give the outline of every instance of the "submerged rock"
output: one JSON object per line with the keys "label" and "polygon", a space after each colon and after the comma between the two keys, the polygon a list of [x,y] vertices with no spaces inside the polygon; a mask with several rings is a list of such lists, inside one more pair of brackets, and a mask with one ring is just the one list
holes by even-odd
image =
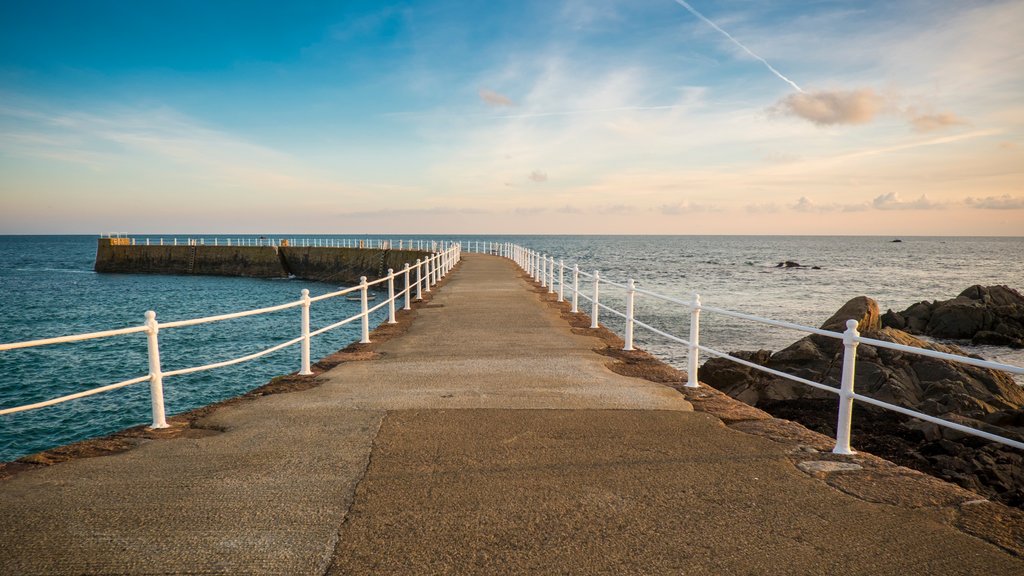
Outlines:
{"label": "submerged rock", "polygon": [[[860,343],[857,350],[856,391],[873,398],[1011,438],[1024,439],[1024,390],[1005,373]],[[1022,456],[1016,450],[872,406],[856,404],[854,440],[876,454],[933,474],[1014,505],[1024,505],[1024,468],[1014,471]],[[834,434],[838,399],[834,394],[718,358],[709,359],[700,370],[700,380],[740,400],[780,417],[793,419],[826,434]],[[841,378],[844,346],[841,339],[811,334],[775,353],[766,350],[733,352],[729,354],[766,367],[837,388]],[[820,327],[824,330],[841,333],[848,319],[856,319],[862,337],[959,355],[968,355],[957,347],[925,342],[901,330],[886,325],[875,301],[862,295],[849,301]],[[941,447],[925,447],[943,441]],[[888,426],[874,425],[878,422],[888,422]]]}

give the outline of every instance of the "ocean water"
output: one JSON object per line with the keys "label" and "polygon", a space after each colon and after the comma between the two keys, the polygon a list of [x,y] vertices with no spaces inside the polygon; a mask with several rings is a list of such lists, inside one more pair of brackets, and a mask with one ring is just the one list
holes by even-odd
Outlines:
{"label": "ocean water", "polygon": [[[952,298],[972,284],[1006,284],[1024,290],[1024,238],[903,238],[901,243],[875,237],[427,236],[381,236],[410,239],[514,242],[545,252],[587,271],[600,270],[603,278],[622,283],[633,277],[642,288],[687,300],[696,290],[704,304],[817,327],[851,297],[866,295],[876,299],[882,308],[903,309],[916,301]],[[304,287],[314,296],[338,289],[336,285],[302,281],[212,277],[94,274],[95,236],[0,236],[0,343],[118,328],[142,323],[144,311],[152,309],[164,321],[237,311],[295,300]],[[17,406],[147,374],[145,335],[134,335],[0,353],[0,407]],[[148,384],[141,384],[25,413],[0,416],[0,461],[150,422]],[[274,314],[160,332],[163,370],[209,363],[257,351],[299,335],[299,309]],[[170,415],[244,393],[276,376],[298,370],[299,351],[296,345],[250,363],[165,380],[165,401]],[[706,313],[701,316],[701,342],[724,351],[784,347],[802,335],[789,330],[772,328]],[[636,317],[661,329],[688,337],[689,310],[638,296]],[[637,344],[668,361],[685,368],[685,348],[637,329]],[[357,312],[358,303],[335,299],[312,306],[312,325],[316,328]],[[313,358],[320,358],[358,339],[358,323],[313,340]],[[1024,352],[995,347],[965,347],[985,357],[1024,366]],[[602,301],[622,310],[623,293],[611,287],[602,287]],[[775,269],[777,262],[792,260],[822,269]],[[621,333],[621,321],[607,313],[600,320]],[[372,322],[376,327],[385,317],[379,312]]]}

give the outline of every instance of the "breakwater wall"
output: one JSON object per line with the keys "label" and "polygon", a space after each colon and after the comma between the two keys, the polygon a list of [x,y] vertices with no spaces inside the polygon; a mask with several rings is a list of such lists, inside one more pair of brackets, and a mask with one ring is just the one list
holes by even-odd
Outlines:
{"label": "breakwater wall", "polygon": [[362,275],[373,278],[385,276],[389,268],[400,271],[406,263],[412,264],[429,256],[426,251],[332,247],[169,245],[133,245],[118,238],[99,238],[94,271],[105,273],[205,275],[234,276],[264,278],[284,278],[292,276],[303,279],[339,283],[356,283]]}

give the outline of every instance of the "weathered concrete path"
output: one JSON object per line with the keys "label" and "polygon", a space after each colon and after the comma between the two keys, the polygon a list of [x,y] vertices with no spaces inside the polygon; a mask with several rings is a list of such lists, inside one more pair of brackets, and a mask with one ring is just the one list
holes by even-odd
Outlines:
{"label": "weathered concrete path", "polygon": [[530,292],[509,261],[471,254],[405,334],[378,347],[381,359],[343,364],[324,375],[325,384],[310,390],[264,397],[217,410],[203,425],[224,431],[207,437],[151,442],[119,455],[74,461],[21,474],[0,484],[0,574],[218,573],[233,574],[640,573],[747,574],[1024,574],[1024,561],[948,526],[937,509],[913,510],[858,501],[795,469],[781,444],[728,429],[711,415],[695,412],[674,389],[608,372],[592,338],[573,334],[562,319]]}

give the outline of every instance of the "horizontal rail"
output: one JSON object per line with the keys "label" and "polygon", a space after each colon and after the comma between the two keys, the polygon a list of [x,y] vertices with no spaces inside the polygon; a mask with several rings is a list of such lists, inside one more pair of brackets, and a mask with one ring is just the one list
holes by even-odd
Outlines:
{"label": "horizontal rail", "polygon": [[856,340],[863,344],[905,352],[940,359],[952,361],[984,368],[1004,371],[1017,374],[1024,374],[1024,368],[997,362],[978,359],[932,350],[907,346],[874,339],[862,337],[857,337]]}
{"label": "horizontal rail", "polygon": [[598,305],[600,308],[611,313],[624,319],[628,319],[626,315],[606,305],[599,302]]}
{"label": "horizontal rail", "polygon": [[838,395],[841,391],[837,388],[816,382],[773,369],[745,360],[735,357],[727,353],[708,347],[702,345],[698,345],[698,349],[718,357],[770,374],[786,379],[797,382],[825,391]]}
{"label": "horizontal rail", "polygon": [[958,431],[1008,445],[1020,449],[1024,450],[1024,443],[963,425],[945,420],[925,414],[859,394],[853,394],[855,400],[896,412]]}
{"label": "horizontal rail", "polygon": [[160,328],[174,328],[198,325],[208,323],[239,318],[256,315],[264,314],[301,306],[303,302],[300,300],[279,305],[227,314],[184,320],[158,323]]}
{"label": "horizontal rail", "polygon": [[165,377],[183,375],[224,367],[241,363],[261,357],[301,342],[303,338],[299,337],[266,349],[256,353],[240,357],[233,359],[205,365],[168,371],[161,374]]}
{"label": "horizontal rail", "polygon": [[310,331],[310,338],[337,328],[350,323],[361,318],[363,313],[359,313],[359,314],[352,316],[340,321],[314,331]]}
{"label": "horizontal rail", "polygon": [[47,345],[73,342],[144,332],[148,330],[147,326],[143,325],[133,327],[58,337],[49,338],[18,342],[0,344],[0,351],[19,349]]}
{"label": "horizontal rail", "polygon": [[661,336],[684,345],[689,346],[690,342],[677,336],[671,334],[663,331],[638,320],[634,320],[634,324],[644,328]]}
{"label": "horizontal rail", "polygon": [[316,302],[344,295],[361,290],[360,286],[357,285],[352,287],[310,298],[310,302]]}
{"label": "horizontal rail", "polygon": [[0,409],[0,415],[5,415],[50,406],[72,400],[86,397],[139,383],[150,379],[150,375],[147,375],[100,387],[48,400],[26,405],[4,409]]}

